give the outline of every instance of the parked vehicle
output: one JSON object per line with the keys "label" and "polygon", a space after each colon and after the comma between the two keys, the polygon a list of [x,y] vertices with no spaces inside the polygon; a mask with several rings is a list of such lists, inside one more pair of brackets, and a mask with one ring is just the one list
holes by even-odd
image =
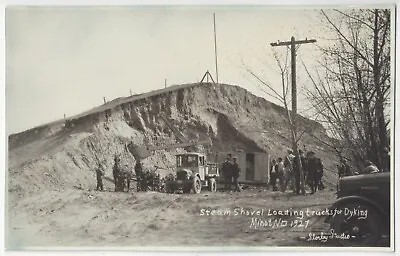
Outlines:
{"label": "parked vehicle", "polygon": [[342,211],[342,214],[337,214],[326,218],[325,222],[330,223],[330,227],[337,234],[342,234],[349,235],[350,239],[339,239],[338,242],[344,246],[374,246],[383,238],[389,238],[390,230],[390,207],[391,203],[390,192],[390,172],[382,172],[369,174],[349,176],[340,178],[337,189],[337,201],[332,205],[331,210]]}
{"label": "parked vehicle", "polygon": [[217,190],[217,180],[219,176],[219,171],[217,163],[207,163],[205,155],[201,153],[189,152],[191,153],[180,154],[176,155],[176,175],[168,177],[166,181],[166,191],[169,193],[173,193],[178,191],[182,191],[184,193],[189,193],[193,190],[193,193],[200,193],[203,187],[207,187],[209,191],[214,192]]}

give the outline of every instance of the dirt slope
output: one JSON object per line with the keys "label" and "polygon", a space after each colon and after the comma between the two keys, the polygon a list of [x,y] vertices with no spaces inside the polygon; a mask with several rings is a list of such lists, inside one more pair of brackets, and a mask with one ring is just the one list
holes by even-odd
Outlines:
{"label": "dirt slope", "polygon": [[[125,99],[122,104],[114,106],[114,108],[85,115],[69,120],[64,124],[57,123],[43,126],[10,136],[9,141],[9,190],[50,188],[57,189],[73,185],[87,187],[93,186],[93,174],[90,170],[95,166],[98,160],[105,160],[110,177],[113,155],[118,152],[127,165],[133,166],[134,161],[124,146],[127,142],[132,141],[138,145],[147,144],[153,145],[159,142],[167,144],[176,142],[174,135],[168,127],[158,116],[161,112],[170,120],[183,135],[190,139],[205,139],[211,137],[213,141],[211,152],[236,149],[255,151],[266,150],[275,158],[283,155],[290,144],[288,132],[283,117],[284,110],[280,107],[254,95],[238,86],[206,84],[194,84],[167,90]],[[156,165],[170,170],[174,163],[173,154],[182,149],[175,149],[167,151],[157,151],[144,162],[145,167],[152,168]],[[331,158],[322,145],[306,133],[302,138],[300,145],[304,144],[318,153],[326,163],[328,174],[328,181],[334,183],[334,176],[329,174],[329,170],[334,171]],[[312,130],[315,136],[322,138],[326,137],[325,131],[320,124],[301,118],[300,122],[302,129]]]}
{"label": "dirt slope", "polygon": [[[167,144],[176,142],[176,137],[160,117],[160,113],[167,117],[182,134],[190,139],[212,139],[213,145],[208,151],[214,153],[221,151],[239,149],[247,151],[268,151],[273,158],[284,155],[290,144],[288,131],[284,122],[284,109],[250,93],[239,86],[206,84],[193,84],[179,86],[125,98],[120,98],[70,119],[41,126],[9,137],[9,151],[7,181],[9,212],[9,230],[19,241],[10,241],[9,245],[13,247],[42,244],[52,240],[57,245],[111,245],[115,242],[119,245],[147,245],[151,236],[139,235],[143,232],[153,232],[155,237],[163,236],[158,245],[170,245],[174,241],[194,245],[202,243],[212,244],[212,239],[205,238],[209,232],[199,224],[195,226],[203,232],[204,239],[190,240],[176,231],[174,236],[169,237],[169,228],[176,227],[195,235],[196,231],[190,229],[191,222],[197,219],[192,212],[197,210],[205,195],[187,198],[176,195],[150,194],[138,195],[134,193],[124,194],[107,192],[94,195],[90,190],[95,189],[95,179],[93,169],[98,161],[105,161],[107,177],[111,177],[111,170],[114,154],[120,154],[123,163],[130,167],[134,166],[134,160],[125,147],[126,143],[132,141],[138,145],[155,145],[160,142]],[[326,169],[325,182],[333,186],[336,182],[335,163],[330,154],[317,139],[305,133],[300,144],[314,150],[323,159]],[[181,149],[155,151],[149,158],[144,160],[144,168],[153,169],[157,166],[164,168],[166,173],[173,170],[175,153],[184,151]],[[310,131],[320,139],[326,139],[326,133],[321,125],[305,118],[299,118],[299,123],[302,128]],[[207,204],[220,205],[230,196],[223,194],[207,198]],[[256,203],[263,203],[259,193],[241,197],[240,202],[244,204],[249,197],[257,198]],[[201,223],[215,225],[219,220],[203,219]],[[240,238],[231,233],[231,244],[238,242]],[[105,187],[111,190],[112,184],[105,180]],[[179,200],[185,200],[183,205],[178,204]],[[213,234],[217,237],[222,229]],[[125,234],[126,238],[121,238],[120,234]]]}

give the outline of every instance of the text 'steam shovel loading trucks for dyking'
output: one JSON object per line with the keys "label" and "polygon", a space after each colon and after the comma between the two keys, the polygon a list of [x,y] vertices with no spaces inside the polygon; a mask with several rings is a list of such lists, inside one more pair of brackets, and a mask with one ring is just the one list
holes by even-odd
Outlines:
{"label": "text 'steam shovel loading trucks for dyking'", "polygon": [[165,182],[165,190],[169,193],[179,192],[186,193],[200,193],[203,187],[207,187],[208,191],[215,192],[219,184],[223,182],[223,178],[220,172],[220,167],[226,158],[236,157],[241,171],[241,176],[238,182],[245,183],[258,183],[267,184],[269,180],[269,155],[265,152],[246,152],[240,151],[220,152],[215,154],[215,158],[216,162],[209,161],[211,156],[199,151],[198,145],[209,146],[213,145],[211,139],[199,141],[190,141],[183,137],[163,115],[160,116],[174,133],[180,142],[175,144],[159,146],[138,146],[131,143],[127,146],[129,152],[133,155],[136,160],[145,158],[151,155],[151,151],[176,148],[185,148],[188,153],[176,154],[176,160],[175,173],[167,176]]}

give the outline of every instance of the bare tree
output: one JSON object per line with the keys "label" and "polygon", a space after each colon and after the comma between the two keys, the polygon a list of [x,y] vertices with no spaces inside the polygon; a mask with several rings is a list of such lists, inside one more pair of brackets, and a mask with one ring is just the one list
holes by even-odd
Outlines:
{"label": "bare tree", "polygon": [[[271,97],[277,100],[284,106],[285,112],[285,122],[288,126],[288,128],[291,138],[290,140],[293,146],[294,152],[297,157],[296,161],[300,169],[302,168],[301,163],[299,156],[298,149],[298,143],[303,135],[308,129],[301,130],[299,134],[297,131],[294,122],[294,117],[289,109],[289,105],[290,101],[288,96],[289,88],[289,74],[290,74],[288,62],[288,50],[287,50],[283,61],[281,57],[278,55],[277,51],[273,50],[273,55],[278,67],[281,81],[281,91],[276,90],[273,86],[254,72],[251,68],[245,67],[246,71],[258,82],[257,84],[260,90]],[[305,184],[304,175],[300,175],[300,185],[301,193],[305,196],[305,190],[304,186]]]}
{"label": "bare tree", "polygon": [[333,139],[329,143],[336,151],[340,157],[350,156],[355,164],[361,169],[362,163],[366,158],[372,161],[381,169],[384,164],[384,148],[389,147],[388,114],[390,86],[390,10],[382,9],[361,9],[345,11],[340,10],[324,11],[320,12],[322,20],[335,36],[333,45],[319,48],[323,54],[323,58],[319,63],[324,69],[313,76],[309,70],[305,67],[311,81],[312,87],[308,92],[308,98],[321,117],[320,121],[324,122]]}

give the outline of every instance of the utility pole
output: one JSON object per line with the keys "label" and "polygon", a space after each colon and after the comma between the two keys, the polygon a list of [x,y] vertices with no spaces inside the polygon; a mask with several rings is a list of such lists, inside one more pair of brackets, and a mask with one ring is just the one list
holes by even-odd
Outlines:
{"label": "utility pole", "polygon": [[314,39],[306,40],[300,40],[296,41],[294,37],[292,36],[290,41],[280,42],[269,44],[273,47],[280,46],[290,46],[291,54],[291,71],[292,93],[292,111],[291,120],[292,118],[293,131],[292,131],[294,139],[293,140],[293,151],[296,156],[297,160],[297,166],[299,166],[300,171],[301,193],[305,196],[304,177],[303,170],[301,164],[300,158],[298,150],[297,139],[297,126],[296,122],[297,110],[297,96],[296,73],[296,45],[311,43],[315,43],[317,41]]}
{"label": "utility pole", "polygon": [[217,52],[217,45],[216,30],[215,13],[213,14],[214,30],[214,41],[215,57],[216,73],[216,79],[217,85],[219,80],[218,77],[218,69]]}
{"label": "utility pole", "polygon": [[167,88],[167,79],[165,79],[165,88]]}

